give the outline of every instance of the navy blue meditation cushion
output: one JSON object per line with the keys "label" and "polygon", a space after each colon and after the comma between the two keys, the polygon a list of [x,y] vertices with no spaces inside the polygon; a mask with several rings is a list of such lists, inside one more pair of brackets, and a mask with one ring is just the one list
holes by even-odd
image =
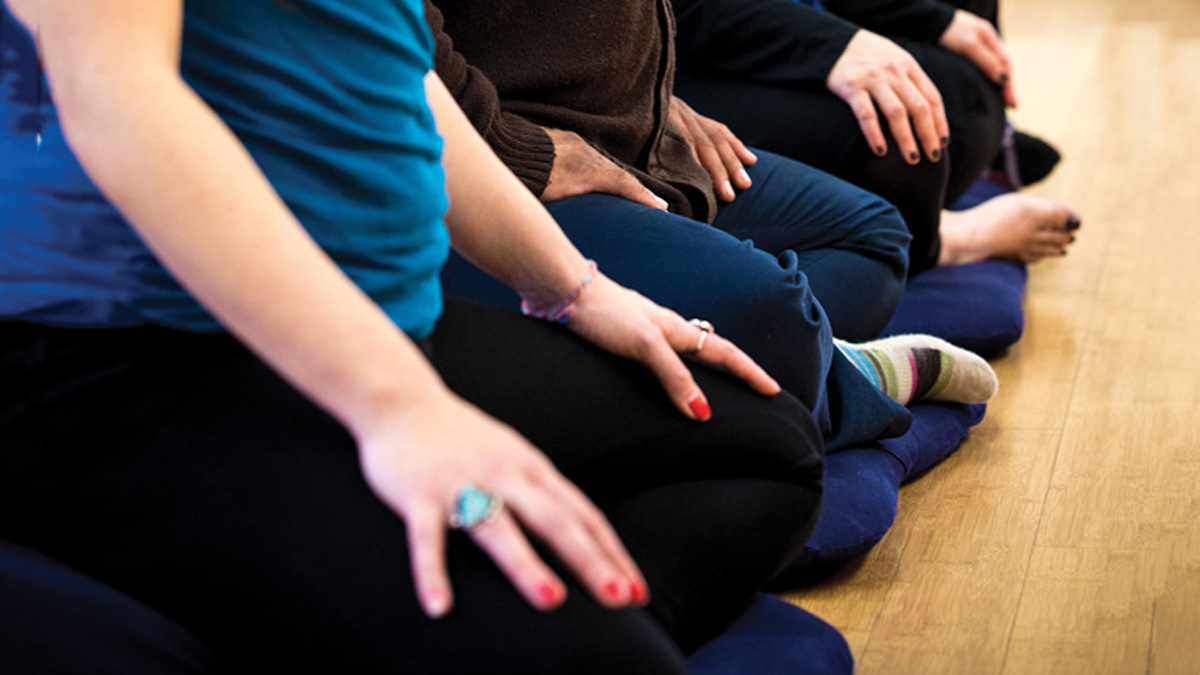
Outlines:
{"label": "navy blue meditation cushion", "polygon": [[[1023,297],[1028,274],[1024,265],[1005,261],[986,261],[979,263],[927,270],[910,279],[895,316],[883,334],[925,333],[935,335],[986,357],[998,355],[1018,340],[1024,328]],[[951,208],[956,211],[971,208],[992,198],[1013,191],[1010,187],[995,183],[985,177],[978,180]]]}
{"label": "navy blue meditation cushion", "polygon": [[825,493],[818,523],[804,550],[772,585],[776,588],[787,588],[813,584],[826,578],[851,560],[864,554],[880,541],[894,523],[901,484],[935,465],[960,446],[971,428],[983,419],[987,406],[929,402],[912,405],[913,423],[908,432],[896,438],[882,440],[866,447],[850,449],[830,454],[826,459]]}
{"label": "navy blue meditation cushion", "polygon": [[895,315],[884,331],[884,335],[915,333],[931,334],[986,357],[998,355],[1020,338],[1024,328],[1023,298],[1027,275],[1024,265],[1003,261],[994,260],[970,264],[930,269],[910,279]]}
{"label": "navy blue meditation cushion", "polygon": [[0,637],[0,673],[43,673],[93,675],[138,673],[177,674],[188,673],[194,675],[219,672],[214,654],[194,636],[165,617],[130,598],[29,549],[0,540]]}
{"label": "navy blue meditation cushion", "polygon": [[799,607],[773,596],[760,593],[740,618],[718,637],[695,652],[688,659],[689,668],[697,675],[778,675],[800,673],[811,675],[850,675],[854,669],[853,657],[845,640],[835,628]]}

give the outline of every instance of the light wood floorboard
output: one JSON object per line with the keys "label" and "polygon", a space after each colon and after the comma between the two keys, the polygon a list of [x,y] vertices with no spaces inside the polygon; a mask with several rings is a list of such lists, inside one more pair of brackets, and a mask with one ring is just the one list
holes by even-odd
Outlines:
{"label": "light wood floorboard", "polygon": [[1200,673],[1200,360],[1195,343],[1200,336],[1200,29],[1200,0],[1003,0],[1003,18],[1022,106],[1012,116],[1019,125],[1052,140],[1066,156],[1054,175],[1031,192],[1070,203],[1083,215],[1084,226],[1069,256],[1032,267],[1027,296],[1027,335],[995,364],[1003,386],[985,421],[956,454],[902,491],[897,524],[875,551],[831,582],[785,595],[844,630],[863,675],[878,673],[1150,673],[1162,675]]}

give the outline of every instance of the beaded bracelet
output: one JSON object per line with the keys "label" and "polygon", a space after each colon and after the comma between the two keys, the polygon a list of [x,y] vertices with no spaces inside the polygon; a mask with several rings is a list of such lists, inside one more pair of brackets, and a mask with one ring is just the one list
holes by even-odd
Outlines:
{"label": "beaded bracelet", "polygon": [[598,267],[594,260],[588,259],[588,270],[582,281],[556,305],[544,310],[534,310],[524,298],[520,305],[521,312],[525,315],[562,324],[568,324],[576,312],[575,301],[582,291],[593,279]]}

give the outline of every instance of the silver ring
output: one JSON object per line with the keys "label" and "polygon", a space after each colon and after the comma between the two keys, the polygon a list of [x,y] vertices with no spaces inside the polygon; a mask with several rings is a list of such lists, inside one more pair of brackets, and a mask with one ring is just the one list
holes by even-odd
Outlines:
{"label": "silver ring", "polygon": [[695,318],[689,321],[690,324],[700,329],[701,332],[698,339],[697,344],[692,353],[697,353],[701,351],[705,344],[710,334],[714,332],[714,327],[709,321]]}
{"label": "silver ring", "polygon": [[468,484],[461,489],[455,502],[455,507],[449,518],[450,527],[468,531],[494,520],[503,508],[503,499],[497,495],[483,491],[472,484]]}

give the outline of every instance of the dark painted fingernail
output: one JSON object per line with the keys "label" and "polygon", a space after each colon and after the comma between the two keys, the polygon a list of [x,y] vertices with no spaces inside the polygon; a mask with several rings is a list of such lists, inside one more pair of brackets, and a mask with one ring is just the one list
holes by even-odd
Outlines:
{"label": "dark painted fingernail", "polygon": [[1001,73],[999,77],[1000,83],[1003,84],[1007,84],[1009,80],[1009,74],[1007,73]]}
{"label": "dark painted fingernail", "polygon": [[932,151],[931,155],[934,161],[940,161],[942,154],[941,149],[936,148]]}
{"label": "dark painted fingernail", "polygon": [[701,421],[706,421],[711,418],[711,410],[709,405],[699,393],[694,396],[686,403],[696,418]]}
{"label": "dark painted fingernail", "polygon": [[941,145],[943,148],[948,147],[950,140],[949,136],[947,135],[941,137]]}
{"label": "dark painted fingernail", "polygon": [[1077,217],[1072,216],[1068,220],[1066,224],[1066,230],[1071,231],[1078,230],[1081,225],[1081,221]]}
{"label": "dark painted fingernail", "polygon": [[883,145],[874,147],[874,151],[877,156],[882,157],[886,154],[886,149]]}
{"label": "dark painted fingernail", "polygon": [[914,151],[910,153],[909,158],[910,162],[915,163],[919,161],[919,153],[918,153]]}

